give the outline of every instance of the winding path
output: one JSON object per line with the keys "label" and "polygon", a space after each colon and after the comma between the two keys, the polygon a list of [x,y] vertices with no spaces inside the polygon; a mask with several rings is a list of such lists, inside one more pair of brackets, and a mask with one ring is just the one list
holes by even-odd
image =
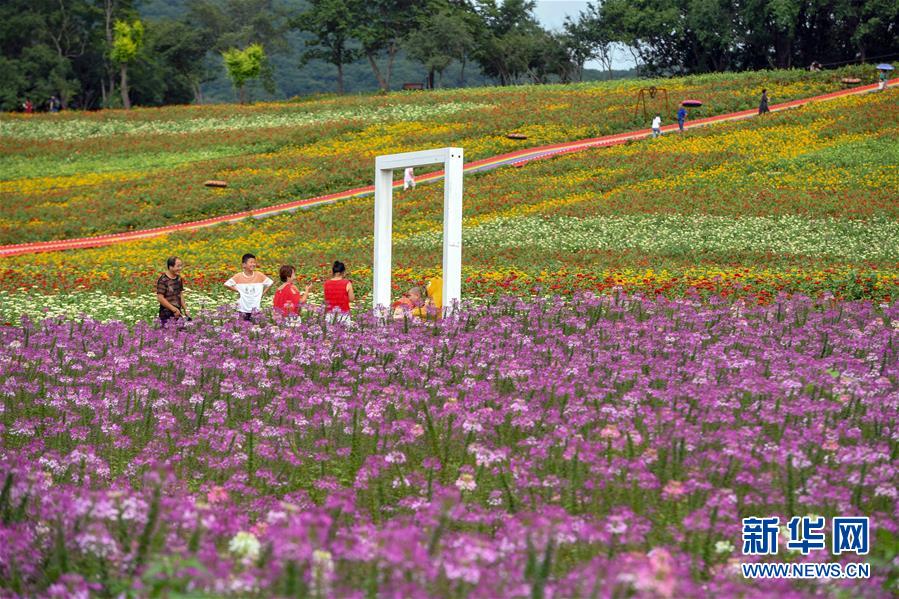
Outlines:
{"label": "winding path", "polygon": [[[349,190],[201,220],[136,231],[88,237],[0,246],[0,257],[76,249],[92,248],[162,236],[173,232],[194,230],[219,224],[236,222],[248,218],[260,218],[351,198],[369,195],[375,191],[373,185]],[[482,172],[505,166],[513,166],[548,157],[592,148],[616,145],[651,136],[651,129],[643,129],[634,131],[575,141],[529,148],[468,163],[464,167],[464,173]],[[772,112],[798,107],[814,102],[867,93],[877,89],[877,84],[872,84],[769,106]],[[756,108],[689,121],[684,127],[689,129],[706,126],[717,123],[747,119],[757,115]],[[443,171],[436,171],[415,177],[418,184],[436,181],[443,177]],[[662,127],[662,133],[676,131],[677,124]],[[899,83],[898,78],[890,81],[890,86]],[[401,180],[395,183],[395,187],[403,185]]]}

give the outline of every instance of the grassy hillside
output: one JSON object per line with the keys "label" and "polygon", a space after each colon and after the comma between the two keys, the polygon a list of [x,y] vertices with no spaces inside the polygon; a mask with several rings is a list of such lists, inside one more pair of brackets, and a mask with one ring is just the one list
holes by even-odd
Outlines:
{"label": "grassy hillside", "polygon": [[[569,293],[577,289],[606,290],[615,287],[678,295],[693,290],[769,300],[780,291],[829,292],[846,297],[895,297],[899,280],[899,149],[899,106],[894,91],[826,102],[741,123],[725,124],[606,149],[599,149],[465,178],[464,294],[484,298],[499,293]],[[185,158],[184,164],[116,170],[127,163],[128,154],[102,151],[104,137],[74,142],[94,149],[76,160],[95,160],[94,168],[116,178],[137,171],[135,182],[101,182],[81,200],[109,218],[95,221],[115,231],[117,204],[100,191],[105,184],[134,192],[144,185],[159,185],[158,200],[129,216],[154,222],[164,205],[173,219],[193,215],[195,210],[230,210],[255,205],[255,197],[273,201],[368,183],[374,154],[460,142],[470,160],[512,148],[500,132],[515,128],[530,134],[531,144],[583,137],[631,126],[624,109],[629,87],[620,85],[490,91],[428,96],[417,110],[435,110],[464,101],[493,108],[466,108],[467,122],[455,117],[361,125],[342,123],[354,132],[321,126],[319,143],[275,151],[187,162],[192,152],[224,152],[241,144],[213,143],[216,133],[182,134],[183,146],[164,155]],[[321,277],[333,259],[347,261],[360,294],[369,292],[372,243],[372,199],[365,198],[280,216],[101,249],[6,259],[1,288],[46,293],[62,290],[93,289],[122,293],[123,311],[150,314],[152,299],[146,292],[166,255],[183,255],[195,293],[212,292],[209,303],[244,251],[255,252],[268,273],[283,263],[294,263],[305,280]],[[431,185],[396,194],[394,233],[395,281],[400,286],[440,270],[441,186]],[[669,90],[719,87],[719,101],[730,110],[751,103],[760,75],[665,82]],[[187,177],[201,165],[219,165],[208,176],[251,182],[223,192],[178,187],[176,176]],[[40,213],[48,202],[23,202],[7,221],[11,229],[30,218],[53,221]],[[172,134],[131,137],[146,154],[159,151]],[[827,86],[826,80],[795,81],[784,89],[807,93]],[[56,300],[70,306],[97,303],[81,294]],[[283,181],[291,159],[300,175],[292,184]],[[102,123],[139,127],[140,118],[116,121],[108,116]],[[266,117],[295,108],[284,105],[259,109]],[[262,130],[249,129],[236,132],[264,143]],[[19,196],[71,193],[64,189]],[[172,119],[195,127],[199,119]],[[231,116],[254,117],[250,108]],[[55,229],[50,225],[34,229],[41,234]],[[4,182],[41,181],[35,177]]]}
{"label": "grassy hillside", "polygon": [[[319,99],[314,101],[252,105],[183,106],[129,111],[0,117],[0,191],[7,200],[0,205],[0,244],[108,233],[198,219],[370,184],[373,157],[377,154],[450,145],[464,147],[468,161],[519,148],[607,134],[649,126],[641,111],[635,119],[635,99],[639,88],[653,83],[667,87],[670,103],[650,102],[649,109],[661,109],[670,123],[680,98],[699,97],[707,104],[693,116],[706,116],[754,106],[761,88],[770,86],[772,102],[805,97],[840,88],[833,73],[807,77],[803,72],[780,72],[661,81],[480,89]],[[202,182],[211,178],[228,180],[230,187],[217,193],[204,188]],[[511,130],[529,135],[525,142],[506,139]]]}

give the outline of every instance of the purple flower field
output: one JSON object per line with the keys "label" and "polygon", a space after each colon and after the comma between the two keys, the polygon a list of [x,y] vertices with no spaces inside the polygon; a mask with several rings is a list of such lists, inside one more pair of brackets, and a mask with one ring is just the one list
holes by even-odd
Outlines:
{"label": "purple flower field", "polygon": [[[0,330],[0,596],[485,597],[895,597],[899,544],[899,428],[899,306],[780,297],[767,307],[732,302],[587,295],[565,301],[506,299],[492,306],[470,307],[436,324],[359,318],[351,327],[326,325],[317,314],[292,324],[237,322],[216,314],[199,318],[181,330],[158,330],[147,325],[49,320]],[[779,555],[762,558],[741,555],[741,518],[810,515],[835,516],[870,516],[871,552],[866,556],[792,552],[781,538]],[[867,562],[872,576],[864,580],[744,580],[738,563],[760,561]]]}

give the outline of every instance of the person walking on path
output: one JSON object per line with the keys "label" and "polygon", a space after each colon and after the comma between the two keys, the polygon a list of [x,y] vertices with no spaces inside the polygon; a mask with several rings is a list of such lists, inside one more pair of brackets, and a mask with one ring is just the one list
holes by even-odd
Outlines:
{"label": "person walking on path", "polygon": [[335,261],[332,267],[332,278],[324,282],[324,293],[326,312],[330,315],[335,315],[339,318],[349,314],[351,308],[351,304],[355,301],[354,292],[352,284],[346,277],[346,267],[341,261]]}
{"label": "person walking on path", "polygon": [[306,285],[305,291],[301,293],[295,285],[296,278],[295,269],[292,265],[283,265],[279,271],[279,277],[282,284],[277,290],[274,297],[273,304],[274,308],[283,316],[296,315],[299,313],[299,307],[307,302],[309,292],[312,286],[311,284]]}
{"label": "person walking on path", "polygon": [[888,74],[886,70],[879,70],[879,85],[878,89],[881,91],[885,90],[887,86]]}
{"label": "person walking on path", "polygon": [[764,114],[770,112],[768,105],[767,89],[763,89],[761,95],[760,102],[758,110],[758,114]]}
{"label": "person walking on path", "polygon": [[660,115],[658,112],[652,121],[651,128],[652,126],[652,137],[659,137],[661,134],[661,124],[662,120]]}
{"label": "person walking on path", "polygon": [[687,112],[685,107],[681,106],[677,113],[677,120],[679,129],[679,133],[683,133],[684,129],[684,125]]}
{"label": "person walking on path", "polygon": [[163,326],[171,319],[188,318],[183,296],[183,280],[180,275],[183,268],[183,261],[177,257],[169,257],[166,262],[167,269],[158,279],[156,285],[156,294],[159,305],[159,320]]}
{"label": "person walking on path", "polygon": [[242,258],[242,271],[234,275],[225,283],[225,287],[239,295],[237,307],[241,320],[252,320],[252,313],[260,308],[262,297],[274,282],[262,273],[256,271],[257,264],[255,255],[247,253]]}
{"label": "person walking on path", "polygon": [[404,185],[403,189],[406,190],[410,188],[415,189],[416,183],[414,177],[414,167],[407,167],[404,172]]}

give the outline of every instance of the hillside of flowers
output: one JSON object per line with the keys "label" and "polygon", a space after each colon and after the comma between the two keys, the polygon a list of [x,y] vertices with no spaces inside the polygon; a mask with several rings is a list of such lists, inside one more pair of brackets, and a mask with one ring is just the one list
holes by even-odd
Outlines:
{"label": "hillside of flowers", "polygon": [[[605,292],[617,286],[640,293],[678,297],[693,289],[706,296],[743,297],[766,304],[780,292],[892,301],[899,285],[899,144],[899,104],[896,90],[817,103],[743,122],[717,125],[615,147],[593,150],[465,177],[463,292],[468,298],[491,301],[502,294],[549,296],[585,291]],[[261,269],[274,277],[280,264],[294,264],[301,282],[322,280],[335,258],[347,263],[362,306],[368,301],[373,243],[373,199],[361,198],[293,213],[93,250],[5,258],[0,266],[0,322],[17,322],[20,316],[89,315],[100,320],[152,320],[156,310],[151,288],[167,256],[176,254],[185,259],[189,303],[198,308],[215,308],[230,300],[220,285],[239,267],[239,257],[247,251],[258,255]],[[398,291],[440,272],[443,191],[438,183],[394,194],[394,280]],[[364,172],[343,179],[342,171],[318,174],[339,190],[370,183],[373,154],[429,146],[424,140],[384,130],[379,141],[367,136],[321,143],[317,148],[337,159],[347,147],[366,154]],[[575,109],[586,96],[602,102],[625,102],[633,90],[619,84],[530,90],[536,103],[546,93],[559,108],[536,113],[540,119],[583,119],[586,111]],[[735,97],[751,97],[758,74],[737,76],[730,83],[721,76],[665,81],[671,91],[702,80]],[[436,136],[440,143],[462,143],[469,159],[508,149],[516,141],[497,136],[482,138],[500,145],[465,145],[467,141]],[[538,141],[590,135],[598,131],[557,125],[541,127]],[[172,188],[153,206],[197,204]],[[279,179],[272,170],[259,175],[260,189],[273,189]],[[795,89],[828,83],[791,73]],[[236,190],[191,190],[207,198],[229,198]],[[52,202],[20,203],[21,219]],[[490,103],[488,93],[470,89],[472,103]],[[497,91],[496,105],[524,91]],[[418,127],[422,137],[440,128],[434,123]],[[511,101],[500,112],[506,115],[523,108]],[[108,197],[98,191],[85,197],[96,202]],[[173,114],[191,114],[191,108],[172,109]],[[200,133],[185,136],[186,147]],[[311,301],[321,302],[318,285]],[[70,220],[55,218],[61,227]]]}
{"label": "hillside of flowers", "polygon": [[[899,525],[896,484],[899,306],[782,296],[762,307],[746,301],[647,298],[616,292],[610,295],[577,294],[570,301],[505,299],[489,306],[465,306],[456,316],[427,323],[360,317],[351,328],[329,325],[314,312],[289,326],[264,319],[253,325],[214,313],[178,329],[57,319],[0,328],[0,378],[0,588],[23,596],[366,597],[895,597]],[[862,559],[873,566],[869,580],[745,581],[736,563],[758,559],[740,556],[740,520],[749,516],[870,516],[872,544],[869,556],[802,554],[782,549],[776,559],[787,562]]]}
{"label": "hillside of flowers", "polygon": [[[785,71],[739,75],[694,77],[677,80],[633,81],[561,86],[494,88],[332,98],[247,106],[189,106],[117,111],[31,115],[0,115],[0,192],[6,200],[0,206],[0,241],[11,243],[112,233],[216,216],[355,187],[369,182],[374,155],[449,145],[463,146],[469,161],[516,149],[649,127],[642,110],[635,111],[638,90],[654,85],[666,88],[668,104],[660,94],[647,104],[648,111],[662,110],[670,123],[681,99],[699,96],[706,104],[695,116],[719,114],[753,107],[763,86],[771,88],[772,103],[807,97],[840,89],[840,78],[851,73],[873,80],[874,71],[850,70],[817,74]],[[202,186],[210,178],[229,182],[226,190],[211,191]],[[528,136],[524,141],[504,137],[512,131]]]}

